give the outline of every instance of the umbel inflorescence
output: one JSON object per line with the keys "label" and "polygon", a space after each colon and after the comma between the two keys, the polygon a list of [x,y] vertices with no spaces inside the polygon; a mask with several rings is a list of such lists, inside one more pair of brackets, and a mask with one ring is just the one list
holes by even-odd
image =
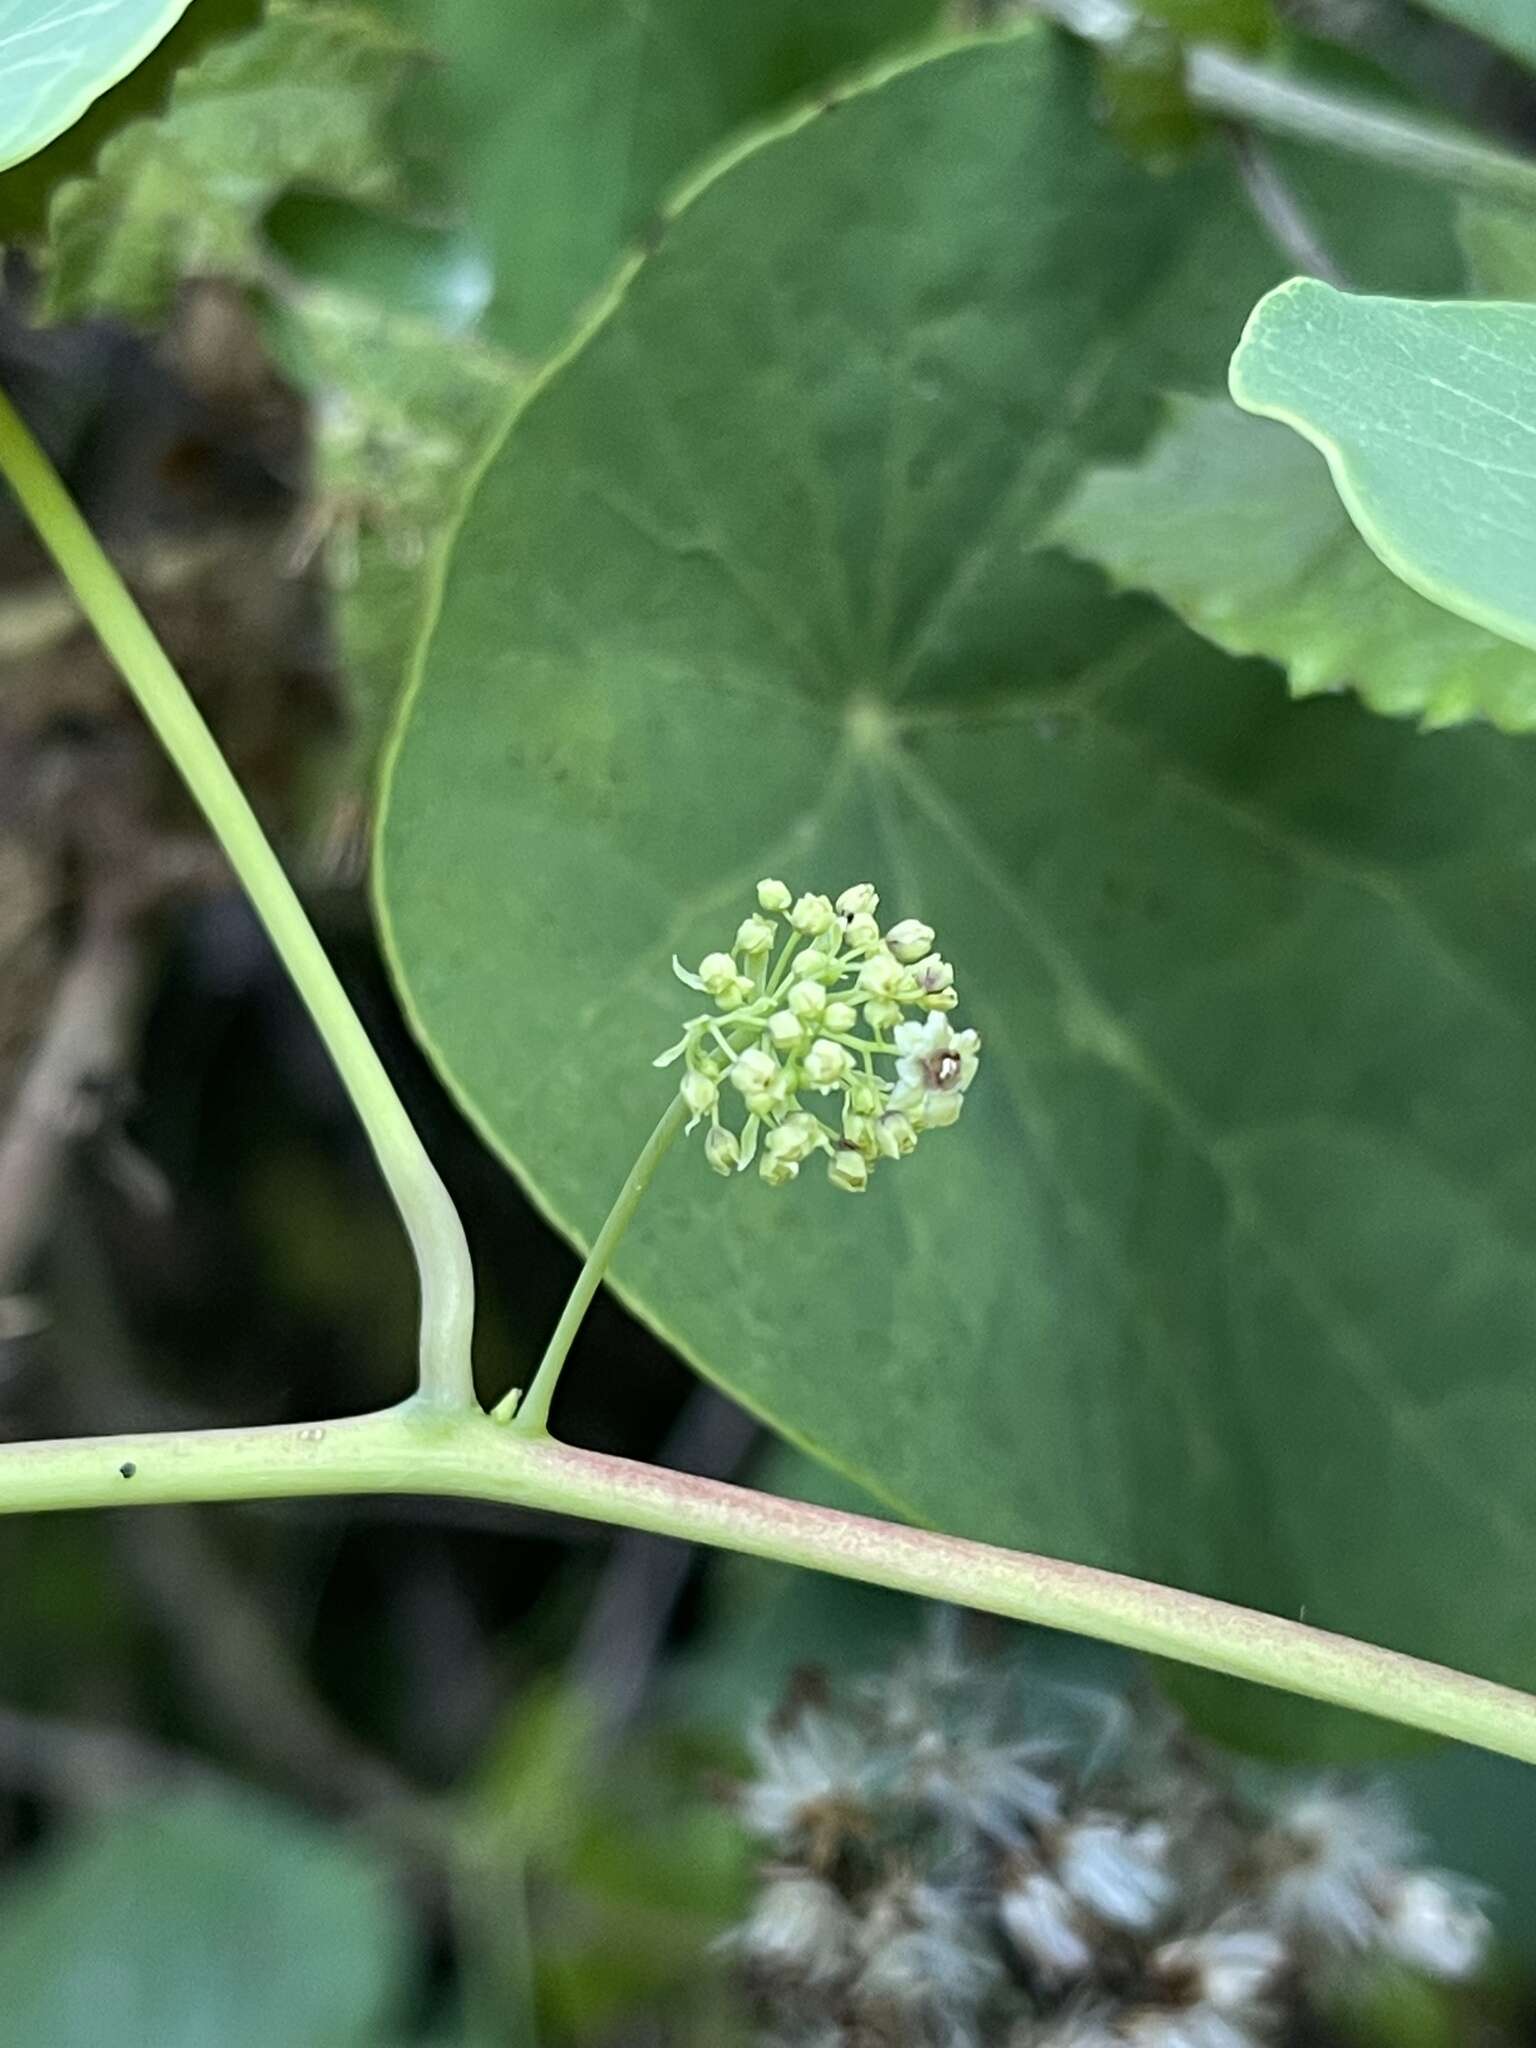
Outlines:
{"label": "umbel inflorescence", "polygon": [[756,1739],[756,1775],[737,1795],[742,1821],[768,1852],[759,1892],[745,1923],[727,1938],[759,2011],[764,2048],[1253,2048],[1303,2039],[1306,2015],[1394,1970],[1454,1981],[1480,1966],[1489,1929],[1477,1899],[1459,1881],[1418,1865],[1413,1839],[1386,1797],[1313,1780],[1264,1801],[1242,1793],[1223,1764],[1199,1751],[1171,1716],[1060,1693],[942,1657],[925,1659],[844,1696],[802,1690]]}
{"label": "umbel inflorescence", "polygon": [[[708,953],[694,973],[674,958],[674,971],[687,986],[711,998],[714,1007],[688,1020],[683,1037],[656,1060],[657,1067],[684,1061],[680,1095],[691,1113],[690,1131],[707,1117],[706,1158],[722,1175],[740,1171],[758,1159],[760,1176],[772,1186],[786,1185],[815,1154],[825,1156],[830,1181],[847,1192],[864,1192],[877,1163],[909,1156],[924,1133],[954,1124],[975,1071],[981,1043],[975,1031],[954,1029],[949,1017],[959,1001],[951,965],[936,951],[933,927],[911,917],[881,929],[878,894],[870,884],[853,885],[836,897],[792,893],[782,881],[766,878],[757,886],[758,911],[741,921],[730,950]],[[739,1131],[727,1119],[735,1107],[743,1118]]]}

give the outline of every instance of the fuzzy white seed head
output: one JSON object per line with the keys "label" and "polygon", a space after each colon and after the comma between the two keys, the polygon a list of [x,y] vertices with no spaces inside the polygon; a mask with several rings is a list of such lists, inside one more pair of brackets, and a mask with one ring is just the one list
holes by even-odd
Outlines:
{"label": "fuzzy white seed head", "polygon": [[980,1946],[963,1904],[935,1885],[898,1880],[873,1900],[856,1940],[864,1961],[855,1989],[861,1999],[929,2013],[952,2023],[973,2011],[1000,1974],[996,1961]]}
{"label": "fuzzy white seed head", "polygon": [[1265,1874],[1267,1917],[1283,1932],[1302,1933],[1342,1951],[1361,1951],[1373,1945],[1378,1932],[1378,1902],[1414,1851],[1414,1839],[1384,1796],[1349,1796],[1326,1786],[1311,1788],[1284,1804],[1272,1828],[1258,1845]]}
{"label": "fuzzy white seed head", "polygon": [[1022,1961],[1047,1985],[1057,1986],[1088,1974],[1095,1954],[1077,1907],[1063,1885],[1047,1871],[1018,1867],[998,1897],[998,1915],[1005,1934]]}
{"label": "fuzzy white seed head", "polygon": [[1399,1877],[1383,1905],[1381,1940],[1388,1951],[1407,1967],[1439,1979],[1456,1982],[1476,1972],[1486,1953],[1490,1932],[1487,1916],[1468,1895],[1430,1872],[1413,1872]]}
{"label": "fuzzy white seed head", "polygon": [[1111,1926],[1146,1932],[1157,1922],[1171,1901],[1175,1886],[1167,1865],[1168,1831],[1158,1823],[1133,1824],[1113,1815],[1088,1815],[1064,1829],[1057,1843],[1055,1858],[1058,1873],[1067,1891],[1097,1919]]}
{"label": "fuzzy white seed head", "polygon": [[823,1880],[806,1872],[786,1871],[765,1882],[747,1922],[729,1941],[751,1965],[766,1971],[788,1975],[809,1987],[829,1985],[847,1972],[852,1960],[853,1915],[836,1890]]}
{"label": "fuzzy white seed head", "polygon": [[1287,1949],[1277,1934],[1258,1928],[1228,1928],[1165,1943],[1157,1949],[1152,1959],[1152,1972],[1191,2006],[1204,2006],[1237,2020],[1257,2009],[1274,1991],[1287,1964]]}

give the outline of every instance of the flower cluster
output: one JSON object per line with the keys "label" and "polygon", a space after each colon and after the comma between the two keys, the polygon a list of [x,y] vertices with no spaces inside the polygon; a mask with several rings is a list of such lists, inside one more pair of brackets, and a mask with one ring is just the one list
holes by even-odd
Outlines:
{"label": "flower cluster", "polygon": [[[980,1042],[974,1030],[954,1030],[949,1015],[959,1002],[952,967],[935,949],[933,927],[909,917],[882,930],[873,886],[856,884],[833,899],[813,893],[794,898],[784,882],[766,878],[757,887],[758,911],[741,921],[730,950],[708,953],[693,972],[674,958],[673,969],[687,986],[711,998],[714,1008],[688,1020],[682,1039],[656,1060],[657,1067],[684,1061],[680,1093],[691,1114],[690,1131],[707,1116],[706,1159],[722,1175],[744,1170],[757,1158],[761,1177],[774,1187],[789,1183],[812,1156],[823,1155],[834,1187],[863,1193],[878,1162],[909,1156],[923,1133],[955,1123],[976,1068]],[[807,1098],[840,1098],[833,1121],[807,1107]],[[723,1119],[723,1106],[735,1099],[745,1116],[739,1133]]]}
{"label": "flower cluster", "polygon": [[1047,1687],[1026,1696],[1010,1675],[970,1671],[953,1659],[927,1659],[846,1697],[798,1695],[755,1740],[756,1775],[737,1794],[741,1820],[769,1854],[748,1919],[727,1938],[774,2048],[1255,2048],[1293,2038],[1305,2012],[1391,1967],[1456,1981],[1478,1970],[1489,1929],[1469,1887],[1414,1863],[1414,1840],[1382,1797],[1314,1783],[1259,1805],[1167,1715],[1151,1722],[1109,1702],[1087,1742],[1066,1716],[1084,1713],[1081,1694],[1062,1695],[1053,1730],[1029,1727],[1026,1698],[1038,1715]]}

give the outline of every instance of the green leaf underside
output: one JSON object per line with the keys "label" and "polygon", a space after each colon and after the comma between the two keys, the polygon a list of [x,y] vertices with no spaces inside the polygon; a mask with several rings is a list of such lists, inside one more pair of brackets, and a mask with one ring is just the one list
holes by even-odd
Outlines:
{"label": "green leaf underside", "polygon": [[152,2043],[159,2048],[337,2048],[374,2039],[394,1997],[402,1935],[385,1872],[366,1852],[277,1809],[244,1797],[208,1793],[133,1807],[54,1853],[8,1893],[0,1913],[0,1999],[12,2039],[57,2048],[103,2048]]}
{"label": "green leaf underside", "polygon": [[1191,625],[1231,653],[1264,655],[1286,666],[1294,693],[1308,695],[1353,687],[1374,710],[1443,726],[1482,716],[1506,731],[1536,728],[1536,654],[1429,603],[1388,571],[1361,540],[1339,502],[1322,458],[1298,436],[1215,398],[1177,397],[1171,402],[1165,427],[1135,466],[1090,472],[1054,523],[1051,537],[1108,572],[1119,586],[1157,595]]}
{"label": "green leaf underside", "polygon": [[189,0],[95,0],[90,6],[69,0],[0,0],[0,170],[32,156],[76,121],[93,101],[126,75],[168,34],[184,11]]}
{"label": "green leaf underside", "polygon": [[408,39],[363,8],[273,2],[267,21],[250,33],[216,45],[178,78],[163,116],[133,124],[104,145],[93,174],[61,186],[51,210],[47,313],[55,319],[111,314],[137,321],[152,321],[165,311],[183,277],[203,275],[248,282],[260,278],[266,259],[260,236],[261,217],[277,195],[296,186],[362,201],[387,201],[395,191],[398,171],[384,128],[388,109],[421,53]]}
{"label": "green leaf underside", "polygon": [[[413,1024],[466,1111],[562,1227],[589,1240],[667,1094],[650,1064],[689,1007],[666,968],[727,938],[762,873],[815,889],[875,879],[890,913],[933,921],[987,1047],[964,1119],[850,1199],[810,1173],[784,1191],[708,1173],[695,1138],[664,1166],[617,1261],[624,1298],[739,1399],[909,1513],[944,1526],[1246,1599],[1515,1679],[1536,1676],[1524,1586],[1536,1506],[1528,1442],[1536,1297],[1536,936],[1528,881],[1536,759],[1480,728],[1424,739],[1338,700],[1295,707],[1270,670],[1236,663],[1142,600],[1107,598],[1094,571],[1029,544],[1089,464],[1128,459],[1154,427],[1161,388],[1219,389],[1226,337],[1276,265],[1217,162],[1148,178],[1094,132],[1078,55],[1028,30],[911,65],[740,156],[692,197],[589,338],[531,397],[472,497],[387,783],[376,870],[381,922]],[[1391,210],[1350,165],[1334,187],[1385,225]]]}
{"label": "green leaf underside", "polygon": [[1441,303],[1350,295],[1313,280],[1297,279],[1271,293],[1255,310],[1231,365],[1231,393],[1245,409],[1290,425],[1323,451],[1348,512],[1366,541],[1392,571],[1433,603],[1528,648],[1536,648],[1536,306],[1485,302]]}

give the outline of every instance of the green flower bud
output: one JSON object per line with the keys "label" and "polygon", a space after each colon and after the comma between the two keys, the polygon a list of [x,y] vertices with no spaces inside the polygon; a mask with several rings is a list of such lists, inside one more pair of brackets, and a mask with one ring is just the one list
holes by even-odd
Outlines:
{"label": "green flower bud", "polygon": [[834,924],[836,915],[829,899],[823,895],[804,894],[797,900],[789,914],[789,921],[793,928],[813,937],[825,932]]}
{"label": "green flower bud", "polygon": [[870,1027],[876,1030],[889,1030],[901,1020],[902,1012],[900,1004],[894,1000],[872,1000],[865,1005],[864,1016]]}
{"label": "green flower bud", "polygon": [[782,914],[790,909],[792,898],[788,887],[780,880],[768,878],[758,882],[756,894],[760,908],[765,912]]}
{"label": "green flower bud", "polygon": [[849,918],[843,934],[844,944],[853,953],[869,953],[881,944],[880,928],[874,917],[867,914],[859,914]]}
{"label": "green flower bud", "polygon": [[853,1068],[852,1055],[847,1048],[825,1038],[818,1038],[813,1042],[802,1063],[805,1079],[811,1085],[825,1090],[837,1086],[847,1079]]}
{"label": "green flower bud", "polygon": [[870,1076],[859,1074],[851,1080],[848,1087],[849,1106],[856,1113],[867,1116],[877,1115],[882,1107],[882,1096],[878,1085]]}
{"label": "green flower bud", "polygon": [[882,1156],[893,1159],[908,1156],[917,1147],[918,1135],[909,1118],[899,1111],[887,1111],[876,1120],[874,1136],[877,1147]]}
{"label": "green flower bud", "polygon": [[806,1026],[800,1017],[790,1010],[783,1010],[773,1014],[768,1020],[767,1029],[771,1042],[778,1051],[788,1053],[798,1050],[807,1036]]}
{"label": "green flower bud", "polygon": [[865,882],[845,889],[836,899],[836,911],[846,917],[871,913],[878,907],[879,897],[873,886]]}
{"label": "green flower bud", "polygon": [[759,1163],[759,1173],[764,1182],[773,1188],[786,1185],[798,1176],[799,1164],[796,1160],[783,1157],[765,1144]]}
{"label": "green flower bud", "polygon": [[735,949],[750,957],[767,953],[773,945],[775,934],[775,926],[765,918],[753,915],[743,920],[738,927],[735,938]]}
{"label": "green flower bud", "polygon": [[935,952],[927,955],[917,962],[912,971],[918,989],[925,994],[931,994],[953,986],[954,972],[952,966]]}
{"label": "green flower bud", "polygon": [[791,964],[792,972],[796,978],[829,983],[840,979],[842,970],[834,955],[818,948],[808,948],[795,955]]}
{"label": "green flower bud", "polygon": [[880,1155],[877,1128],[877,1119],[870,1114],[854,1112],[851,1107],[845,1110],[843,1121],[843,1136],[846,1144],[850,1145],[866,1159],[872,1161]]}
{"label": "green flower bud", "polygon": [[695,1070],[690,1070],[684,1074],[680,1087],[680,1093],[685,1103],[696,1119],[714,1108],[718,1098],[718,1089],[714,1080],[703,1073]]}
{"label": "green flower bud", "polygon": [[735,1135],[724,1126],[714,1125],[708,1133],[704,1145],[706,1161],[713,1170],[722,1175],[730,1175],[739,1169],[741,1162],[739,1145]]}
{"label": "green flower bud", "polygon": [[889,952],[882,950],[873,954],[861,967],[857,979],[857,986],[859,990],[878,999],[890,1000],[896,997],[904,981],[904,970]]}
{"label": "green flower bud", "polygon": [[827,1134],[819,1120],[806,1112],[797,1112],[769,1132],[764,1142],[765,1149],[779,1158],[800,1163],[825,1142]]}
{"label": "green flower bud", "polygon": [[939,1129],[951,1126],[959,1120],[965,1097],[959,1092],[944,1094],[930,1093],[923,1098],[921,1109],[921,1125],[923,1129]]}
{"label": "green flower bud", "polygon": [[827,1005],[826,987],[821,983],[810,979],[794,982],[789,991],[786,1000],[789,1008],[798,1017],[807,1021],[815,1021],[821,1017]]}
{"label": "green flower bud", "polygon": [[859,1015],[852,1005],[840,1000],[827,1003],[822,1020],[826,1030],[834,1034],[851,1032],[857,1025]]}
{"label": "green flower bud", "polygon": [[700,962],[699,979],[704,991],[717,998],[733,989],[739,978],[735,961],[728,953],[715,952],[706,955]]}
{"label": "green flower bud", "polygon": [[906,919],[891,927],[886,934],[886,944],[896,959],[906,965],[920,961],[933,945],[935,933],[931,926],[918,919]]}
{"label": "green flower bud", "polygon": [[862,1193],[867,1189],[870,1175],[870,1166],[862,1153],[850,1146],[837,1147],[829,1163],[828,1177],[832,1185],[850,1193]]}
{"label": "green flower bud", "polygon": [[958,991],[951,987],[938,990],[931,994],[925,994],[919,1000],[919,1006],[927,1012],[947,1012],[958,1006],[959,1000]]}
{"label": "green flower bud", "polygon": [[730,1070],[730,1081],[745,1096],[763,1093],[772,1089],[782,1077],[778,1061],[769,1052],[757,1046],[739,1053]]}

